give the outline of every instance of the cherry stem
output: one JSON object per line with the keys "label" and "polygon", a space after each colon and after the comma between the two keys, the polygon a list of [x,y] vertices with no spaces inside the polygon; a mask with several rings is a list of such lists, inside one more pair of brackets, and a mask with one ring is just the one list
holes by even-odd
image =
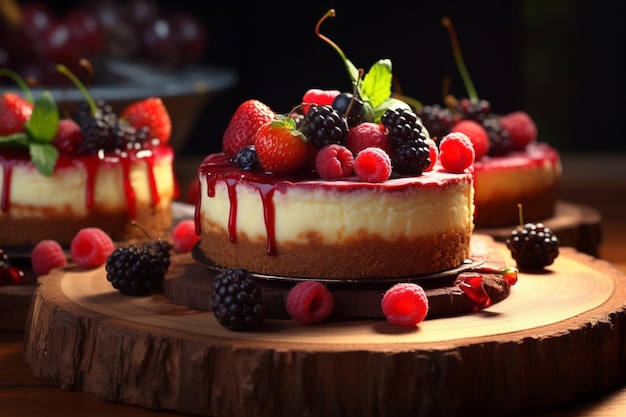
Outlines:
{"label": "cherry stem", "polygon": [[477,100],[478,96],[476,91],[474,87],[466,67],[461,53],[459,44],[457,36],[454,28],[451,21],[448,17],[443,17],[441,21],[442,25],[446,27],[448,31],[454,55],[459,71],[464,83],[468,93],[468,97],[472,100]]}
{"label": "cherry stem", "polygon": [[57,71],[67,76],[83,94],[90,108],[93,117],[97,111],[97,107],[91,95],[85,86],[65,65],[61,64],[57,64],[56,67]]}
{"label": "cherry stem", "polygon": [[138,223],[134,220],[133,219],[132,224],[133,226],[138,228],[145,234],[148,239],[152,239],[152,238],[148,232]]}
{"label": "cherry stem", "polygon": [[34,103],[33,97],[30,89],[28,85],[24,79],[18,74],[14,71],[9,69],[2,68],[0,71],[0,76],[6,76],[12,79],[20,88],[24,93],[27,99],[30,103]]}
{"label": "cherry stem", "polygon": [[315,32],[316,36],[326,42],[337,51],[337,52],[344,61],[348,59],[338,45],[334,43],[331,39],[320,33],[320,27],[322,23],[326,18],[331,17],[335,17],[336,13],[334,9],[329,9],[320,19],[317,23],[315,28]]}
{"label": "cherry stem", "polygon": [[519,223],[522,228],[524,224],[523,221],[523,211],[522,204],[520,203],[517,204],[518,209],[519,221]]}

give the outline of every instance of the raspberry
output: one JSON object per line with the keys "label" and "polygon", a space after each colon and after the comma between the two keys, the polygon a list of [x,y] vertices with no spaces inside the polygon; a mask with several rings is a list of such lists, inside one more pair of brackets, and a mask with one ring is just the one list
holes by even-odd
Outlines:
{"label": "raspberry", "polygon": [[287,297],[286,304],[286,308],[289,315],[295,320],[303,324],[310,324],[317,323],[327,318],[332,312],[334,305],[334,298],[328,289],[323,285],[316,281],[304,281],[295,285],[290,291]]}
{"label": "raspberry", "polygon": [[392,171],[391,160],[388,154],[380,148],[374,147],[369,147],[358,153],[354,161],[354,170],[358,178],[363,181],[372,182],[382,182],[389,179]]}
{"label": "raspberry", "polygon": [[423,321],[427,314],[429,306],[426,294],[422,287],[413,283],[399,283],[387,290],[383,296],[381,304],[382,310],[389,323],[399,326],[414,326]]}
{"label": "raspberry", "polygon": [[445,136],[439,144],[439,156],[442,166],[448,171],[455,173],[460,173],[473,164],[475,157],[475,152],[471,141],[466,134],[459,132],[452,132]]}
{"label": "raspberry", "polygon": [[87,268],[92,268],[101,266],[107,261],[107,257],[113,252],[115,248],[112,239],[103,230],[93,227],[81,229],[72,240],[70,246],[70,252],[72,260],[80,267]]}
{"label": "raspberry", "polygon": [[80,126],[72,119],[61,119],[59,121],[58,130],[53,140],[52,144],[60,151],[71,154],[77,152],[77,150],[80,146],[83,139],[83,135]]}
{"label": "raspberry", "polygon": [[384,132],[382,125],[371,122],[364,122],[349,129],[346,139],[346,147],[352,151],[355,155],[362,150],[368,147],[376,146],[386,151],[388,154],[391,153],[391,147],[387,137]]}
{"label": "raspberry", "polygon": [[524,150],[529,143],[536,141],[537,137],[537,128],[531,117],[526,113],[522,111],[515,111],[500,118],[500,123],[503,128],[508,131],[511,138],[513,148],[517,150]]}
{"label": "raspberry", "polygon": [[192,219],[184,219],[177,223],[172,232],[173,247],[177,252],[184,253],[189,253],[200,239],[200,236],[196,234],[195,227],[195,221]]}
{"label": "raspberry", "polygon": [[240,331],[254,329],[260,327],[264,320],[264,310],[262,302],[261,288],[257,284],[246,269],[238,268],[232,268],[224,271],[217,276],[214,282],[213,289],[213,311],[216,318],[222,326],[234,331]]}
{"label": "raspberry", "polygon": [[33,272],[38,276],[47,275],[52,269],[67,266],[67,258],[60,244],[56,240],[47,239],[39,242],[33,249],[31,253],[31,259]]}
{"label": "raspberry", "polygon": [[354,157],[351,151],[346,147],[336,144],[331,144],[323,147],[317,152],[315,162],[315,167],[320,177],[327,180],[341,178],[349,176],[352,174],[354,166]]}
{"label": "raspberry", "polygon": [[439,150],[436,143],[433,139],[426,139],[426,142],[429,147],[429,151],[430,165],[424,169],[424,173],[425,172],[431,171],[434,167],[434,166],[439,159]]}
{"label": "raspberry", "polygon": [[302,101],[305,105],[303,109],[304,114],[307,114],[310,104],[325,105],[332,105],[334,99],[340,94],[340,90],[325,90],[313,88],[306,91],[303,96]]}
{"label": "raspberry", "polygon": [[475,160],[478,160],[488,153],[490,145],[489,138],[487,132],[483,126],[474,120],[467,119],[460,121],[452,127],[451,132],[460,132],[466,134],[469,138],[474,148],[475,156]]}

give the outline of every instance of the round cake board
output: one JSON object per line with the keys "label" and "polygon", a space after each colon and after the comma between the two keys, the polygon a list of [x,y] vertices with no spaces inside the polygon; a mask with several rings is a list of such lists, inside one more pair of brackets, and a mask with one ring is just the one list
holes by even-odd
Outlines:
{"label": "round cake board", "polygon": [[[405,282],[413,282],[423,287],[429,301],[428,318],[432,318],[456,315],[471,312],[479,308],[474,300],[467,295],[455,281],[463,274],[472,271],[479,271],[487,266],[494,269],[502,269],[506,266],[498,251],[492,250],[493,238],[476,234],[471,240],[469,257],[466,263],[451,270],[425,276],[394,278],[382,278],[363,280],[320,280],[333,295],[334,305],[331,318],[386,318],[382,312],[381,301],[384,293],[396,283]],[[198,250],[191,254],[175,255],[163,285],[163,293],[170,302],[197,309],[211,310],[213,302],[213,282],[222,269],[217,267]],[[261,290],[265,318],[290,319],[285,306],[289,292],[301,279],[286,277],[277,277],[255,274],[257,283]],[[480,272],[481,280],[481,288],[489,298],[490,303],[499,302],[509,294],[510,287],[500,273]]]}
{"label": "round cake board", "polygon": [[[256,332],[232,332],[218,324],[211,312],[174,304],[161,295],[134,297],[123,296],[107,283],[103,270],[63,269],[41,278],[33,299],[25,334],[25,359],[36,376],[66,389],[91,392],[105,399],[156,409],[206,416],[391,416],[405,415],[442,416],[477,414],[488,417],[541,411],[572,404],[605,393],[624,382],[626,330],[626,277],[608,263],[564,247],[558,259],[542,273],[521,273],[509,296],[485,309],[464,315],[426,320],[413,328],[396,327],[380,319],[333,320],[319,325],[301,325],[292,320],[270,319]],[[507,264],[512,264],[508,251],[502,243],[493,243]]]}

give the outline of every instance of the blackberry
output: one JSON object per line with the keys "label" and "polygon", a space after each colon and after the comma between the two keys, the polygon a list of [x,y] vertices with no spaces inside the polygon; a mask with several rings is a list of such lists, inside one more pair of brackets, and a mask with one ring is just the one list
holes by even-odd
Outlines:
{"label": "blackberry", "polygon": [[254,169],[260,167],[258,156],[254,145],[250,145],[243,148],[238,152],[235,158],[235,162],[239,168],[246,170]]}
{"label": "blackberry", "polygon": [[112,148],[116,151],[129,151],[133,150],[136,151],[149,148],[154,146],[159,142],[156,140],[157,143],[153,143],[151,138],[148,137],[149,129],[147,126],[137,129],[124,120],[119,120],[112,130],[112,136],[114,141]]}
{"label": "blackberry", "polygon": [[353,127],[363,122],[364,120],[364,104],[362,100],[350,93],[344,92],[335,97],[332,103],[332,107],[340,113],[340,114],[345,116],[349,127]]}
{"label": "blackberry", "polygon": [[386,129],[389,143],[393,151],[392,163],[392,167],[395,172],[402,175],[421,175],[424,169],[430,165],[430,153],[421,121],[415,113],[406,109],[387,109],[381,118],[381,122]]}
{"label": "blackberry", "polygon": [[90,155],[97,154],[99,151],[110,152],[115,149],[115,130],[118,124],[117,116],[110,105],[106,104],[103,100],[96,101],[96,112],[92,115],[90,106],[85,100],[78,106],[72,118],[80,127],[83,134],[83,140],[77,148],[77,154]]}
{"label": "blackberry", "polygon": [[553,262],[559,254],[559,241],[549,228],[540,223],[526,223],[523,227],[514,230],[506,241],[506,246],[511,251],[512,257],[516,260],[518,268],[537,269],[541,269],[553,263]]}
{"label": "blackberry", "polygon": [[164,277],[170,265],[170,253],[171,245],[167,242],[159,239],[146,242],[140,246],[134,245],[115,249],[107,259],[106,265],[107,279],[121,294],[136,296],[146,295],[161,289]]}
{"label": "blackberry", "polygon": [[498,116],[492,115],[485,118],[481,123],[488,135],[490,145],[489,148],[488,155],[493,156],[506,155],[514,150],[514,144],[509,132],[501,126]]}
{"label": "blackberry", "polygon": [[441,139],[450,132],[456,121],[453,114],[450,109],[436,105],[426,105],[417,113],[421,120],[423,125],[428,131],[432,137]]}
{"label": "blackberry", "polygon": [[308,110],[303,123],[303,132],[313,146],[318,149],[330,144],[336,144],[345,145],[345,141],[348,133],[348,124],[346,118],[339,114],[339,112],[329,105],[311,105]]}
{"label": "blackberry", "polygon": [[418,176],[422,174],[423,170],[431,164],[430,153],[428,145],[425,143],[408,143],[400,146],[394,150],[394,154],[391,160],[393,170],[402,175],[411,175]]}
{"label": "blackberry", "polygon": [[247,270],[242,268],[231,268],[223,271],[216,278],[213,287],[213,308],[214,314],[221,325],[226,327],[231,330],[238,331],[248,330],[257,328],[261,326],[264,320],[264,309],[262,303],[261,290]]}
{"label": "blackberry", "polygon": [[481,123],[488,117],[492,115],[491,106],[489,102],[485,100],[471,99],[464,98],[460,100],[457,104],[457,109],[460,119],[469,119]]}

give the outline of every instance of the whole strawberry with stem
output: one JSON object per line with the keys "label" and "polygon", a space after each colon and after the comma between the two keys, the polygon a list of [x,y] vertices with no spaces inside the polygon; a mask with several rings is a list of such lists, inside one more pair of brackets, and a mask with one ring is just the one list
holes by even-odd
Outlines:
{"label": "whole strawberry with stem", "polygon": [[237,109],[231,118],[223,136],[222,144],[223,150],[228,156],[234,158],[241,149],[254,144],[255,140],[255,132],[265,123],[275,119],[276,115],[270,107],[258,100],[254,99],[249,99],[242,103]]}
{"label": "whole strawberry with stem", "polygon": [[21,88],[25,95],[25,98],[14,92],[5,92],[0,97],[0,136],[5,136],[13,134],[26,132],[26,123],[30,118],[34,109],[33,99],[27,84],[18,74],[11,70],[5,69],[0,69],[0,76],[7,76],[16,82]]}
{"label": "whole strawberry with stem", "polygon": [[254,144],[259,162],[263,170],[267,172],[278,173],[295,173],[305,168],[309,159],[309,147],[307,144],[307,139],[301,131],[297,129],[295,120],[287,115],[277,115],[276,119],[265,123],[256,130],[254,138]]}
{"label": "whole strawberry with stem", "polygon": [[5,136],[17,133],[21,133],[26,131],[25,125],[32,115],[33,109],[33,104],[18,94],[13,92],[6,92],[0,96],[0,136]]}

